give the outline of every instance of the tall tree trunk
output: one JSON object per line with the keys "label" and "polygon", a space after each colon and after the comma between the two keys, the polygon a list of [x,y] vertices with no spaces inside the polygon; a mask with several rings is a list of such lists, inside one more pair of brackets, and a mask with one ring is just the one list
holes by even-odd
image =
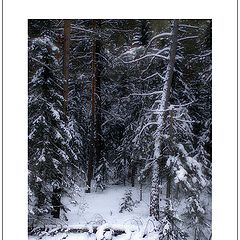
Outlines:
{"label": "tall tree trunk", "polygon": [[68,90],[69,72],[69,68],[70,50],[70,32],[71,30],[70,25],[70,21],[69,19],[65,19],[64,22],[64,50],[63,65],[64,83],[64,110],[65,122],[67,122],[67,110],[68,94],[69,90]]}
{"label": "tall tree trunk", "polygon": [[[171,110],[169,111],[170,115],[170,123],[169,132],[170,140],[170,144],[169,148],[170,148],[169,154],[174,154],[173,143],[174,145],[173,140],[173,111]],[[166,198],[170,198],[171,196],[171,188],[172,182],[171,169],[169,169],[167,173],[167,185],[166,194]]]}
{"label": "tall tree trunk", "polygon": [[162,152],[162,144],[161,139],[163,132],[166,113],[166,109],[168,105],[173,73],[176,55],[177,42],[178,20],[174,20],[173,24],[172,37],[170,51],[170,57],[166,72],[164,85],[160,103],[158,107],[160,113],[159,114],[157,120],[158,125],[156,132],[154,146],[154,158],[152,168],[152,180],[150,198],[150,215],[157,220],[159,220],[159,177],[160,173],[159,168],[159,164]]}
{"label": "tall tree trunk", "polygon": [[[87,188],[86,192],[89,193],[91,192],[91,181],[93,177],[94,167],[94,162],[99,162],[99,160],[101,153],[101,139],[100,141],[101,135],[101,114],[100,110],[101,106],[101,93],[100,70],[98,64],[98,60],[100,53],[100,43],[98,39],[96,39],[96,34],[93,39],[92,54],[92,93],[91,97],[92,109],[92,118],[91,141],[91,147],[90,154],[88,162],[87,181]],[[93,27],[93,31],[96,31],[97,27],[97,20],[93,19],[92,22]]]}

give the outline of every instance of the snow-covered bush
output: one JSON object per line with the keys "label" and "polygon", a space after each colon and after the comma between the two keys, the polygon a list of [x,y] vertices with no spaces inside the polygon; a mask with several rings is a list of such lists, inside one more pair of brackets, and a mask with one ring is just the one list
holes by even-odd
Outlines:
{"label": "snow-covered bush", "polygon": [[132,198],[132,192],[129,188],[129,190],[126,190],[123,199],[122,197],[122,202],[120,204],[120,208],[119,212],[122,213],[124,211],[129,211],[129,212],[133,210],[133,208],[135,205],[135,203]]}

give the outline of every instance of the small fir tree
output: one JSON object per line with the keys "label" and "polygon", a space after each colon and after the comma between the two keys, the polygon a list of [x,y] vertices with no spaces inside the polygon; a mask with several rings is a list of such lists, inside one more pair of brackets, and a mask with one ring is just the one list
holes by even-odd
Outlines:
{"label": "small fir tree", "polygon": [[123,199],[122,197],[122,201],[120,205],[120,211],[118,212],[122,213],[124,211],[129,211],[129,212],[133,210],[133,208],[135,205],[135,204],[132,198],[132,192],[129,188],[129,190],[126,190]]}

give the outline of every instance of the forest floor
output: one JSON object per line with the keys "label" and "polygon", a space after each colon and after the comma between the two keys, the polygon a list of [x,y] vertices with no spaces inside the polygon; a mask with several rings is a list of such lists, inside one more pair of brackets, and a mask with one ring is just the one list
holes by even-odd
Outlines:
{"label": "forest floor", "polygon": [[[60,240],[64,239],[71,240],[90,240],[111,239],[126,240],[130,239],[135,240],[147,239],[152,240],[157,239],[157,234],[153,231],[154,227],[153,223],[149,218],[149,190],[143,188],[143,200],[139,202],[140,194],[139,187],[130,187],[126,186],[110,185],[104,191],[98,190],[97,192],[93,191],[92,193],[85,193],[83,189],[79,189],[70,193],[71,197],[64,197],[62,201],[69,210],[65,214],[63,210],[61,214],[61,220],[55,226],[55,230],[49,231],[41,235],[41,239],[50,240]],[[132,200],[136,203],[132,211],[125,211],[122,213],[119,212],[121,203],[124,196],[125,191],[130,189],[132,192]],[[29,240],[35,240],[40,239],[39,236],[29,236]],[[76,232],[76,229],[83,229],[84,232]],[[61,227],[64,231],[58,231]],[[147,236],[143,237],[147,232]],[[161,202],[164,206],[164,201]]]}

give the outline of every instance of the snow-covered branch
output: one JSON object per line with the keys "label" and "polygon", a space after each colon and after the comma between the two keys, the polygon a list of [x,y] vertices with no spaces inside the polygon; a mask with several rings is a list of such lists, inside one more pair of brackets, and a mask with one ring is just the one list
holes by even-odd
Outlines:
{"label": "snow-covered branch", "polygon": [[151,39],[150,39],[148,44],[145,50],[145,54],[146,52],[150,46],[155,40],[160,39],[167,37],[169,37],[173,34],[171,33],[161,33],[155,36]]}
{"label": "snow-covered branch", "polygon": [[164,77],[160,74],[157,72],[145,78],[142,78],[140,79],[144,81],[150,79],[156,76],[163,80],[164,80]]}
{"label": "snow-covered branch", "polygon": [[30,57],[30,59],[36,62],[37,62],[48,69],[52,71],[54,71],[54,70],[44,63],[33,57]]}
{"label": "snow-covered branch", "polygon": [[129,98],[131,96],[147,96],[159,94],[162,94],[162,91],[154,91],[156,92],[144,93],[135,93],[131,94],[126,97],[123,98]]}
{"label": "snow-covered branch", "polygon": [[150,122],[146,124],[145,124],[138,135],[137,136],[137,137],[141,137],[140,136],[145,129],[150,126],[154,125],[158,125],[160,123],[156,122]]}
{"label": "snow-covered branch", "polygon": [[191,39],[195,39],[199,37],[200,36],[190,36],[186,37],[180,38],[177,40],[180,41]]}
{"label": "snow-covered branch", "polygon": [[179,24],[180,29],[181,27],[188,28],[199,29],[203,29],[201,28],[196,26],[184,24]]}
{"label": "snow-covered branch", "polygon": [[167,60],[169,59],[169,57],[159,54],[161,51],[161,53],[167,50],[167,48],[164,49],[155,54],[148,54],[141,57],[140,58],[129,61],[126,61],[120,58],[121,61],[126,64],[129,63],[135,63],[142,60],[150,57],[155,58],[157,58],[155,57]]}

